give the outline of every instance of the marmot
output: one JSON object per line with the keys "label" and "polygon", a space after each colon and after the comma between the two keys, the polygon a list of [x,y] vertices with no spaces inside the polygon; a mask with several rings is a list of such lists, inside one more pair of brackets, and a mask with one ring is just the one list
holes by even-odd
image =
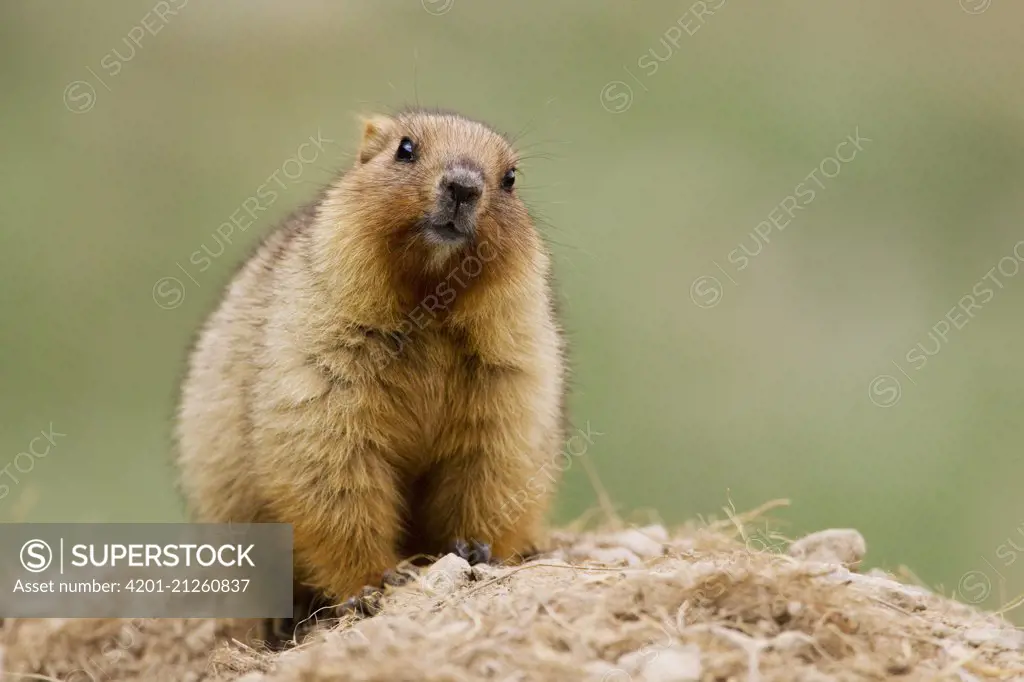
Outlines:
{"label": "marmot", "polygon": [[515,188],[517,156],[508,140],[484,124],[454,114],[418,110],[366,119],[355,166],[335,179],[313,203],[284,220],[240,269],[198,336],[181,391],[176,434],[182,491],[194,520],[206,522],[281,522],[293,524],[295,580],[339,601],[380,580],[404,556],[445,553],[454,543],[502,558],[529,552],[539,538],[541,518],[552,494],[550,476],[536,476],[561,451],[566,426],[564,341],[555,312],[548,252]]}

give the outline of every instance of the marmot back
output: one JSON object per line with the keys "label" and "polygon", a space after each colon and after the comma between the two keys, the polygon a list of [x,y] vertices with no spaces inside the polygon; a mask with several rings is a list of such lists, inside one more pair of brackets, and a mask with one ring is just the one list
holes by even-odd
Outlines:
{"label": "marmot back", "polygon": [[182,390],[177,429],[182,490],[196,521],[287,522],[294,526],[296,579],[333,598],[346,598],[367,584],[378,585],[384,572],[412,553],[441,554],[458,541],[488,544],[498,558],[528,552],[540,538],[540,523],[554,486],[548,465],[563,447],[565,418],[563,341],[554,314],[547,252],[515,188],[517,156],[508,141],[485,125],[451,114],[411,112],[367,121],[355,167],[338,177],[313,204],[286,220],[239,271],[199,336]]}

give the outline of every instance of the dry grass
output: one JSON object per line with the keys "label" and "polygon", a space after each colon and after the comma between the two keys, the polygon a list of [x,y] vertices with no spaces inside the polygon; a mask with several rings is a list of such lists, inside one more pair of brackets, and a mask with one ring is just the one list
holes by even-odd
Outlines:
{"label": "dry grass", "polygon": [[1024,635],[1004,620],[876,572],[864,575],[854,572],[863,549],[854,531],[809,538],[785,550],[749,536],[743,524],[751,519],[732,516],[723,522],[687,526],[669,535],[658,525],[639,530],[554,533],[551,553],[518,567],[469,567],[449,555],[408,585],[388,592],[383,612],[372,618],[318,630],[297,647],[278,655],[241,644],[242,624],[211,620],[101,621],[7,621],[3,627],[3,680],[96,680],[293,682],[439,680],[602,680],[608,682],[690,680],[928,680],[1024,679]]}

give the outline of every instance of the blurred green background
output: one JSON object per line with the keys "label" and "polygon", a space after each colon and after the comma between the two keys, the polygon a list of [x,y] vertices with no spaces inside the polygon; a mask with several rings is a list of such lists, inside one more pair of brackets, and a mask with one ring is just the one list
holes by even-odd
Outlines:
{"label": "blurred green background", "polygon": [[[246,0],[76,3],[9,1],[0,6],[0,180],[0,339],[3,366],[0,406],[0,520],[178,520],[182,515],[168,458],[175,391],[191,337],[233,271],[262,233],[350,162],[359,131],[355,115],[415,103],[457,109],[513,134],[525,129],[522,191],[552,242],[574,352],[574,421],[600,433],[587,453],[621,511],[653,507],[669,524],[718,510],[730,498],[741,511],[773,498],[791,498],[785,534],[853,525],[866,535],[872,565],[909,565],[925,581],[992,607],[1024,590],[1024,563],[1007,543],[1024,548],[1023,280],[1012,249],[1024,236],[1024,59],[1019,36],[1024,7],[1007,0],[800,2],[591,0],[587,2],[428,0],[342,2]],[[252,227],[218,243],[214,232],[276,172],[278,197]],[[562,490],[556,517],[569,521],[596,503],[583,468],[574,464]],[[996,280],[989,300],[940,338],[932,330],[979,282]],[[806,181],[817,193],[783,230],[757,225],[783,214],[776,207]],[[288,161],[317,132],[332,141],[309,163]],[[857,130],[866,141],[851,161],[835,162],[836,146]],[[214,255],[207,270],[191,258],[205,247]],[[739,269],[741,246],[756,254]]]}

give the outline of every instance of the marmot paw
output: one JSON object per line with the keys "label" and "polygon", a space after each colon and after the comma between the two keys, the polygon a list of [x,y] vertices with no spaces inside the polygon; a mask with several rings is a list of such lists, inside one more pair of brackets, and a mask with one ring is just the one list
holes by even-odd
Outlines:
{"label": "marmot paw", "polygon": [[448,551],[464,559],[471,565],[490,563],[492,558],[491,549],[489,544],[480,542],[476,540],[471,540],[467,541],[460,538],[452,542]]}
{"label": "marmot paw", "polygon": [[337,608],[338,617],[344,617],[349,615],[353,615],[359,618],[363,618],[373,616],[380,612],[381,608],[381,601],[383,594],[379,587],[365,586],[358,594],[341,603]]}

